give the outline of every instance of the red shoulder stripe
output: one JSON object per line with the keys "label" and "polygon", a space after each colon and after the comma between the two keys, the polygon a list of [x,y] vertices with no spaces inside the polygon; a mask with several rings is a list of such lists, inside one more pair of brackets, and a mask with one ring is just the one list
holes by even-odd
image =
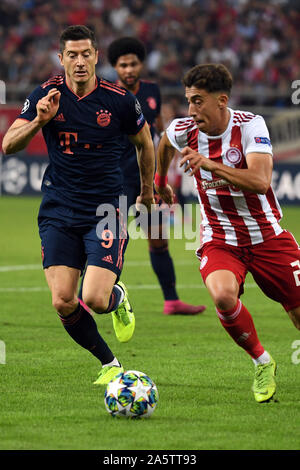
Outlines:
{"label": "red shoulder stripe", "polygon": [[187,118],[189,119],[182,120],[178,120],[178,124],[184,124],[194,122],[192,118]]}
{"label": "red shoulder stripe", "polygon": [[234,112],[233,121],[234,123],[239,122],[239,123],[248,122],[254,118],[255,116],[254,114],[250,113],[246,113]]}
{"label": "red shoulder stripe", "polygon": [[118,85],[111,82],[107,81],[103,79],[101,79],[100,84],[101,86],[101,82],[102,83],[113,88],[118,89],[116,90],[121,91],[125,93],[126,93],[126,90],[123,88],[119,86]]}
{"label": "red shoulder stripe", "polygon": [[64,77],[65,76],[59,75],[51,77],[47,80],[47,81],[42,84],[41,87],[44,88],[48,86],[53,84],[54,85],[61,85],[63,83]]}
{"label": "red shoulder stripe", "polygon": [[52,86],[50,85],[57,86],[61,85],[64,83],[62,82],[48,82],[44,84],[43,83],[42,88],[46,88],[48,86]]}
{"label": "red shoulder stripe", "polygon": [[121,89],[120,91],[111,87],[105,85],[100,83],[100,87],[102,87],[109,90],[119,94],[123,96],[125,96],[126,92],[123,92]]}
{"label": "red shoulder stripe", "polygon": [[175,127],[175,131],[181,131],[189,129],[195,126],[197,124],[193,123],[188,123],[184,125],[182,124],[177,124]]}

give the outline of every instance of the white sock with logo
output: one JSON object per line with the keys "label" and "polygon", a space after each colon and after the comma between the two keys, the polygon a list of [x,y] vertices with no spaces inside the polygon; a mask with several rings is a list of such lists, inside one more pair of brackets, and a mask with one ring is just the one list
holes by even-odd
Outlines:
{"label": "white sock with logo", "polygon": [[253,361],[255,365],[264,364],[269,363],[271,359],[269,353],[267,351],[263,351],[265,352],[257,358],[256,359],[252,358]]}

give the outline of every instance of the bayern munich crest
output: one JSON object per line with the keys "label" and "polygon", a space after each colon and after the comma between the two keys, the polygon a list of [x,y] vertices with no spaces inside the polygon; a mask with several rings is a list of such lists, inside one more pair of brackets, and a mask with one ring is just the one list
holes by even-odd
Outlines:
{"label": "bayern munich crest", "polygon": [[111,114],[109,111],[101,109],[100,112],[97,112],[97,122],[99,126],[104,127],[108,126],[110,124],[111,120]]}
{"label": "bayern munich crest", "polygon": [[234,147],[230,147],[227,151],[225,155],[225,157],[227,160],[229,162],[235,165],[239,163],[240,162],[242,158],[242,154],[240,150],[238,148]]}
{"label": "bayern munich crest", "polygon": [[154,97],[148,97],[147,100],[148,105],[150,109],[155,110],[157,107],[157,103]]}

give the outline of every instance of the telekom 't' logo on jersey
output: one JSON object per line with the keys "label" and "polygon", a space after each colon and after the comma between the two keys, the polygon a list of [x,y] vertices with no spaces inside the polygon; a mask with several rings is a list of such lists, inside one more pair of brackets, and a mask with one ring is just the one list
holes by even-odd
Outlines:
{"label": "telekom 't' logo on jersey", "polygon": [[78,143],[78,133],[76,132],[59,132],[59,142],[61,146],[63,148],[62,152],[66,154],[73,155],[74,155],[73,149],[74,150],[75,148],[75,152],[81,149],[81,151],[94,151],[102,148],[102,144],[96,143],[95,144],[89,143]]}
{"label": "telekom 't' logo on jersey", "polygon": [[74,153],[71,149],[71,145],[76,143],[78,139],[78,133],[72,132],[59,132],[60,145],[63,147],[64,147],[63,153],[70,154],[74,154]]}

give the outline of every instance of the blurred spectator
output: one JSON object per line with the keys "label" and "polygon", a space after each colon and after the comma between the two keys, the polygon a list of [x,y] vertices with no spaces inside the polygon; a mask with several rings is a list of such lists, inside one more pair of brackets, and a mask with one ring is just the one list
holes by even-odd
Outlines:
{"label": "blurred spectator", "polygon": [[0,79],[6,80],[8,101],[23,100],[26,87],[30,89],[50,76],[61,72],[57,54],[58,48],[57,37],[64,28],[71,24],[85,24],[94,29],[99,41],[100,59],[97,72],[110,80],[115,80],[115,74],[105,57],[107,48],[110,42],[120,36],[129,35],[136,36],[145,43],[148,55],[144,75],[157,81],[164,91],[174,94],[175,89],[182,95],[181,79],[183,74],[196,63],[211,62],[221,62],[228,66],[233,75],[238,91],[235,101],[242,104],[290,105],[291,81],[300,78],[299,62],[300,18],[300,2],[293,0],[271,0],[267,2],[260,0],[73,0],[54,0],[47,2],[40,0],[2,0],[0,4],[0,56],[1,64]]}

